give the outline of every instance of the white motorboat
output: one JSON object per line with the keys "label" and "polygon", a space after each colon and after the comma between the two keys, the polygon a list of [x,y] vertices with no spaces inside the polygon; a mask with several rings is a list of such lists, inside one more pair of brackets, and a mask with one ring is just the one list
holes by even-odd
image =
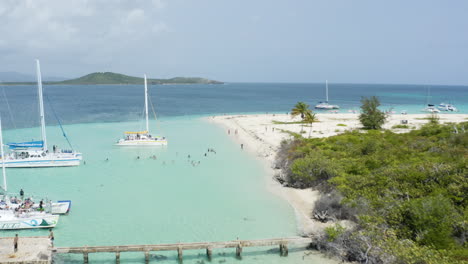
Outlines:
{"label": "white motorboat", "polygon": [[134,132],[124,132],[125,136],[116,143],[116,145],[121,146],[158,146],[167,145],[167,139],[164,137],[151,135],[149,131],[148,106],[148,96],[147,79],[145,74],[144,77],[145,101],[145,112],[146,130],[142,131]]}
{"label": "white motorboat", "polygon": [[328,103],[328,81],[326,81],[326,101],[322,102],[319,102],[316,106],[315,104],[315,109],[328,110],[334,109],[338,109],[341,108],[337,105],[332,105]]}
{"label": "white motorboat", "polygon": [[[54,144],[53,151],[49,151],[47,144],[45,121],[43,99],[43,93],[41,75],[39,60],[36,60],[37,72],[38,93],[39,97],[39,106],[42,140],[38,141],[11,143],[7,144],[11,152],[6,155],[5,154],[4,163],[6,167],[49,167],[72,166],[79,166],[82,159],[82,154],[73,150],[68,150],[58,149]],[[62,134],[66,137],[65,133]]]}
{"label": "white motorboat", "polygon": [[450,111],[454,112],[458,111],[458,110],[454,105],[445,103],[440,103],[437,108],[442,111]]}
{"label": "white motorboat", "polygon": [[[7,192],[7,182],[4,158],[1,161],[2,165],[3,183],[0,196],[0,230],[22,229],[43,228],[50,228],[55,227],[59,219],[59,215],[54,215],[48,212],[47,208],[42,208],[38,210],[32,206],[32,202],[29,200],[22,201],[21,203],[15,199],[13,200],[8,197]],[[0,121],[0,140],[1,156],[4,157],[2,132],[1,125],[1,118]]]}

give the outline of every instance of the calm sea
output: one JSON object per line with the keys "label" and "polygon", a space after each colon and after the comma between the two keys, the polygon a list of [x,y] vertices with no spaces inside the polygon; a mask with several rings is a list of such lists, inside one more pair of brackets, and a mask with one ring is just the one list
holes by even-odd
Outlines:
{"label": "calm sea", "polygon": [[[237,113],[288,112],[297,101],[304,101],[312,106],[321,101],[325,100],[325,84],[251,83],[228,83],[224,85],[164,85],[150,86],[149,91],[155,109],[159,117],[190,116]],[[71,85],[69,86],[45,86],[47,124],[56,124],[56,119],[52,111],[52,107],[64,124],[103,122],[117,122],[133,120],[137,120],[142,117],[143,109],[142,85]],[[382,109],[398,112],[405,110],[409,113],[420,113],[427,103],[437,104],[444,102],[453,104],[463,113],[468,113],[468,86],[387,85],[367,84],[337,84],[329,83],[329,100],[331,104],[338,104],[342,108],[340,112],[345,113],[351,110],[359,110],[361,97],[378,96],[382,104]],[[37,111],[38,107],[36,86],[0,86],[0,113],[4,121],[4,126],[8,128],[21,127],[29,127],[38,125]],[[10,107],[8,111],[7,102]]]}
{"label": "calm sea", "polygon": [[[296,224],[293,209],[283,200],[268,191],[266,181],[268,176],[261,164],[239,148],[223,129],[199,118],[201,116],[228,113],[288,112],[293,104],[300,100],[312,105],[325,96],[324,85],[314,84],[228,84],[224,85],[168,85],[150,87],[151,98],[156,111],[161,118],[159,122],[151,121],[151,131],[168,137],[169,146],[161,148],[126,148],[113,146],[125,130],[143,129],[143,86],[45,86],[48,144],[68,147],[54,117],[59,116],[74,147],[82,153],[87,164],[71,168],[7,169],[9,190],[16,193],[21,187],[28,193],[46,195],[52,199],[71,199],[73,204],[71,214],[62,217],[54,230],[57,246],[147,244],[270,238],[296,235]],[[423,86],[371,85],[330,85],[330,103],[342,105],[343,111],[358,109],[361,96],[378,95],[384,106],[416,112],[425,105],[427,89]],[[0,112],[6,129],[4,136],[6,142],[35,139],[39,138],[36,86],[0,87]],[[278,252],[264,249],[246,250],[241,262],[235,258],[233,249],[214,250],[214,263],[336,263],[317,253],[306,256],[303,250],[292,249],[287,258],[278,257]],[[465,113],[468,105],[467,87],[431,87],[432,102],[446,101],[454,103]],[[0,236],[29,236],[48,235],[47,229],[23,231],[1,231]],[[159,263],[177,263],[175,252],[152,253],[152,261]],[[203,263],[207,261],[203,251],[184,252],[184,263]],[[90,261],[97,263],[110,263],[115,260],[113,254],[90,254]],[[60,255],[55,263],[82,263],[82,255]],[[144,263],[143,254],[122,254],[122,263]],[[207,148],[214,148],[217,153],[207,152]],[[154,155],[158,156],[156,160],[149,158]]]}

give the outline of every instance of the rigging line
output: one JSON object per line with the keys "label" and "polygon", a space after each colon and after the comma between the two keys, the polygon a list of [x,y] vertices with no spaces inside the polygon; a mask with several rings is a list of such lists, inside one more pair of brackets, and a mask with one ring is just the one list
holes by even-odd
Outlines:
{"label": "rigging line", "polygon": [[13,122],[14,129],[17,129],[16,124],[13,118],[12,113],[7,97],[5,92],[5,88],[3,87],[2,87],[4,99],[5,99],[6,103],[9,113],[12,124]]}
{"label": "rigging line", "polygon": [[71,149],[73,150],[73,146],[72,145],[63,128],[59,118],[58,117],[48,96],[47,93],[45,96],[56,119],[60,127],[63,134],[63,135],[67,141]]}
{"label": "rigging line", "polygon": [[155,109],[151,99],[152,98],[148,96],[150,104],[151,104],[152,111],[156,122],[157,129],[161,131],[162,131],[162,130],[159,125],[159,120],[157,119]]}

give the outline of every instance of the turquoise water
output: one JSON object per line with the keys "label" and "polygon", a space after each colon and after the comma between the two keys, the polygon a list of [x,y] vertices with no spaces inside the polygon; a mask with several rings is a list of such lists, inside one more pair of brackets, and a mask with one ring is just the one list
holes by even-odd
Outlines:
{"label": "turquoise water", "polygon": [[[152,148],[117,147],[113,145],[123,131],[141,128],[141,122],[75,124],[66,126],[67,133],[78,150],[84,153],[85,165],[69,168],[7,169],[10,192],[23,188],[26,193],[47,194],[52,199],[71,199],[73,204],[71,214],[62,217],[54,231],[56,237],[55,246],[142,244],[211,241],[272,238],[297,235],[293,209],[284,201],[267,190],[265,170],[259,163],[226,136],[223,129],[198,118],[169,118],[159,124],[169,141],[168,147]],[[292,251],[288,258],[280,258],[276,252],[267,252],[268,247],[255,250],[246,250],[241,263],[294,263],[303,262],[304,251]],[[38,128],[4,131],[5,142],[17,141],[38,134]],[[214,263],[233,263],[238,261],[234,256],[234,249],[214,250]],[[3,231],[0,236],[13,236],[16,232],[21,236],[33,236],[48,235],[48,230],[29,230],[25,231]],[[49,144],[66,145],[57,127],[48,127]],[[176,263],[176,252],[153,253],[152,258],[162,263]],[[204,252],[188,251],[184,253],[184,263],[199,263],[205,259]],[[130,253],[121,255],[125,263],[140,263],[144,261],[143,254]],[[90,254],[90,260],[105,263],[113,261],[114,254]],[[62,255],[57,258],[58,263],[82,262],[82,255]],[[313,254],[308,263],[324,263],[324,258]],[[216,154],[207,152],[207,148],[215,148]],[[156,154],[157,160],[149,159]]]}

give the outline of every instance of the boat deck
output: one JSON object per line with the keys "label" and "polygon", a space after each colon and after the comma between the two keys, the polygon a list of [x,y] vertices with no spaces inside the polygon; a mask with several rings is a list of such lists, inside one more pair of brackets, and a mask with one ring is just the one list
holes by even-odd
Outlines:
{"label": "boat deck", "polygon": [[37,264],[48,264],[52,262],[52,250],[50,239],[47,237],[19,237],[18,242],[18,251],[14,253],[13,243],[14,237],[0,237],[0,264],[28,263]]}

